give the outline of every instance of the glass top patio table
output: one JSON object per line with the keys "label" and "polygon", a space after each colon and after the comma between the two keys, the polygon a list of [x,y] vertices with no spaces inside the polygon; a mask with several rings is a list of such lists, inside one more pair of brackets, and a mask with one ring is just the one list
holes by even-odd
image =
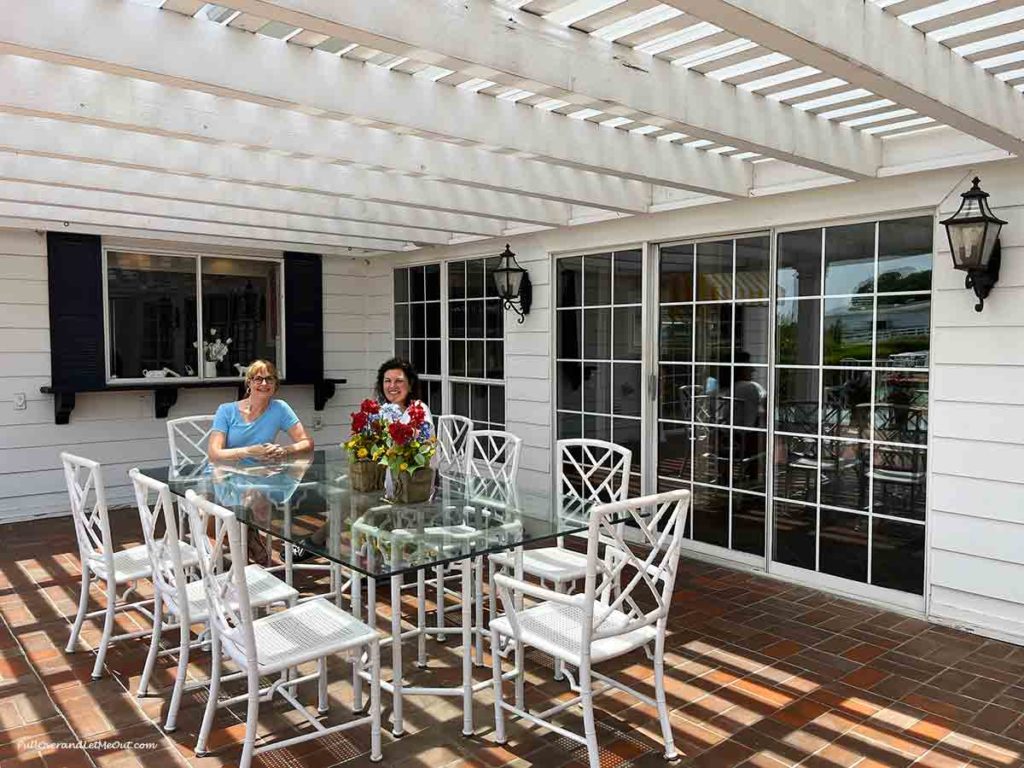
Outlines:
{"label": "glass top patio table", "polygon": [[[448,472],[438,482],[431,501],[412,504],[387,503],[383,491],[364,493],[350,489],[348,458],[338,445],[279,462],[200,463],[142,469],[142,474],[167,483],[172,493],[182,497],[189,489],[232,511],[241,522],[293,544],[302,540],[305,550],[372,577],[383,578],[494,552],[505,551],[588,529],[590,502],[573,501],[564,508],[555,495],[521,491],[507,483]],[[311,544],[307,538],[326,525],[326,535],[320,544]]]}

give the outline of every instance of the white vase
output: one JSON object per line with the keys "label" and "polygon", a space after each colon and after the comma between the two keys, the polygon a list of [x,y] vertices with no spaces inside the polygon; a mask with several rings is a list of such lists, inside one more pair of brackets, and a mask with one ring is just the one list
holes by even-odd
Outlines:
{"label": "white vase", "polygon": [[207,361],[203,360],[203,374],[205,378],[214,378],[218,376],[217,365],[217,361]]}

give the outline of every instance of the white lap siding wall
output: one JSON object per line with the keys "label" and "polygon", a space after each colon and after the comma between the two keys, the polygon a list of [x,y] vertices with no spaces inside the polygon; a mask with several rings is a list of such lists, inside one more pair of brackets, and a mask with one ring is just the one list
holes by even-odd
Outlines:
{"label": "white lap siding wall", "polygon": [[[69,514],[67,493],[59,463],[59,452],[66,450],[103,462],[110,504],[131,502],[127,470],[133,466],[154,465],[167,460],[166,421],[154,418],[153,394],[148,392],[78,394],[69,425],[54,425],[53,398],[38,391],[50,382],[50,353],[46,245],[45,235],[31,230],[0,228],[0,469],[0,523],[36,517]],[[340,443],[351,410],[365,394],[372,379],[368,369],[390,344],[390,313],[381,294],[390,292],[390,272],[360,260],[324,257],[324,290],[325,376],[348,379],[320,415],[313,410],[312,386],[287,387],[281,392],[309,428],[317,414],[323,419],[323,427],[312,434],[318,443]],[[181,390],[169,417],[212,413],[218,404],[237,396],[234,386],[214,389]],[[194,247],[162,242],[150,247],[195,251]],[[25,410],[14,409],[15,394],[24,392],[27,401]],[[135,240],[132,247],[146,247]]]}
{"label": "white lap siding wall", "polygon": [[[963,275],[952,269],[943,228],[936,223],[932,318],[931,389],[931,443],[928,522],[930,539],[925,600],[926,614],[933,619],[1024,642],[1024,163],[1010,160],[981,164],[972,169],[956,168],[609,221],[509,238],[510,246],[536,286],[534,307],[522,326],[507,314],[506,345],[507,428],[524,439],[522,481],[529,487],[546,492],[552,490],[553,341],[550,281],[555,253],[601,252],[613,248],[774,228],[789,228],[932,212],[938,221],[954,211],[974,172],[980,174],[998,215],[1010,222],[1004,230],[1002,275],[982,314],[973,312],[974,294],[963,288]],[[497,255],[505,239],[422,251],[393,260],[398,265]]]}

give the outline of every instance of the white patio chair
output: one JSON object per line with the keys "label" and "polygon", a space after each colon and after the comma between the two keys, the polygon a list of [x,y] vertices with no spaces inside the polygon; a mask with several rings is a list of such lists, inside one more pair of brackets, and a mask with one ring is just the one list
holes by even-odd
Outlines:
{"label": "white patio chair", "polygon": [[468,417],[451,414],[437,416],[436,425],[437,449],[437,467],[439,475],[444,476],[451,471],[464,472],[468,444],[473,431],[473,423]]}
{"label": "white patio chair", "polygon": [[[585,438],[559,440],[556,447],[559,508],[564,510],[575,501],[607,503],[620,501],[627,498],[632,454],[630,450],[610,442]],[[527,550],[522,553],[522,569],[525,574],[539,578],[542,584],[551,583],[557,592],[565,592],[571,584],[585,577],[587,566],[586,554],[565,547],[563,538],[558,538],[556,546]],[[490,555],[490,616],[497,615],[497,598],[492,583],[498,567],[509,573],[514,566],[515,555],[509,551]],[[555,679],[562,679],[561,664],[555,663]],[[586,538],[587,533],[580,533],[579,537]]]}
{"label": "white patio chair", "polygon": [[[126,610],[137,610],[152,621],[153,615],[147,608],[154,600],[128,601],[139,580],[150,578],[152,572],[147,547],[143,544],[117,551],[113,549],[102,468],[98,462],[65,452],[61,456],[80,555],[82,576],[78,610],[65,651],[72,654],[85,619],[104,615],[104,625],[92,674],[94,680],[101,678],[106,651],[110,643],[149,635],[149,630],[113,635],[115,615]],[[105,581],[106,607],[93,612],[87,612],[90,584],[93,578]],[[131,584],[119,597],[116,589],[125,584]]]}
{"label": "white patio chair", "polygon": [[[502,574],[494,576],[506,614],[490,622],[494,697],[496,742],[505,743],[505,710],[587,746],[590,768],[600,768],[592,695],[611,687],[631,694],[658,710],[667,760],[676,757],[665,696],[664,675],[664,648],[667,623],[690,495],[685,489],[601,505],[591,513],[588,536],[585,590],[571,596]],[[523,686],[525,644],[558,659],[579,672],[578,695],[535,715],[522,706],[505,703],[503,697],[500,647],[503,637],[513,641],[518,703]],[[646,646],[654,667],[655,698],[650,698],[595,670],[593,666],[630,652]],[[550,718],[577,704],[583,705],[584,735],[553,724]],[[622,517],[636,526],[648,550],[644,556],[636,554],[623,537]],[[523,594],[541,602],[524,609],[521,601]],[[593,680],[603,684],[595,692]]]}
{"label": "white patio chair", "polygon": [[[136,467],[129,471],[134,488],[141,523],[153,571],[154,599],[154,618],[149,653],[139,684],[138,696],[146,695],[159,650],[162,631],[168,629],[179,628],[178,668],[164,727],[167,732],[174,731],[182,693],[186,686],[190,650],[204,641],[191,641],[191,627],[195,624],[207,624],[208,606],[201,578],[197,572],[198,556],[193,547],[181,540],[170,490],[165,483],[141,474]],[[249,564],[243,569],[252,608],[258,608],[278,604],[292,605],[298,598],[298,592],[256,564]],[[170,625],[163,624],[163,610],[167,610],[173,620]]]}
{"label": "white patio chair", "polygon": [[166,421],[171,466],[176,470],[190,465],[195,466],[203,465],[208,461],[207,448],[214,419],[214,415],[198,415],[170,419]]}
{"label": "white patio chair", "polygon": [[[274,750],[363,725],[371,726],[371,761],[381,761],[380,724],[379,638],[376,631],[323,598],[305,602],[254,621],[242,549],[241,526],[233,513],[188,491],[185,503],[200,564],[212,635],[212,666],[209,696],[195,752],[204,756],[215,710],[220,706],[247,701],[245,738],[239,768],[249,768],[253,755]],[[318,679],[318,713],[328,712],[327,677],[327,658],[338,653],[353,654],[356,667],[368,668],[371,683],[369,714],[335,726],[324,726],[295,697],[296,685]],[[310,723],[314,731],[255,748],[260,702],[270,700],[276,692]],[[218,702],[221,677],[222,653],[238,665],[247,681],[247,693]],[[290,670],[315,659],[317,671],[305,675],[291,676]],[[261,676],[279,675],[277,680],[265,688],[260,687]],[[206,536],[208,519],[216,519],[214,540]],[[217,570],[221,562],[229,563],[227,571]]]}
{"label": "white patio chair", "polygon": [[509,432],[500,430],[474,430],[467,441],[466,460],[466,471],[469,476],[490,480],[507,482],[514,486],[517,480],[522,444],[521,438]]}

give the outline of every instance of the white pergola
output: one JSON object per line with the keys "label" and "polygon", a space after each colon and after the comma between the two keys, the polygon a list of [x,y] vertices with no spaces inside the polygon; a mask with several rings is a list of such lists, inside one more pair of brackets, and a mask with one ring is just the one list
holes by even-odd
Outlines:
{"label": "white pergola", "polygon": [[0,222],[0,226],[69,227],[108,234],[345,255],[395,252],[913,172],[1024,154],[1024,0],[320,0],[231,0],[230,5],[175,0],[0,0]]}

